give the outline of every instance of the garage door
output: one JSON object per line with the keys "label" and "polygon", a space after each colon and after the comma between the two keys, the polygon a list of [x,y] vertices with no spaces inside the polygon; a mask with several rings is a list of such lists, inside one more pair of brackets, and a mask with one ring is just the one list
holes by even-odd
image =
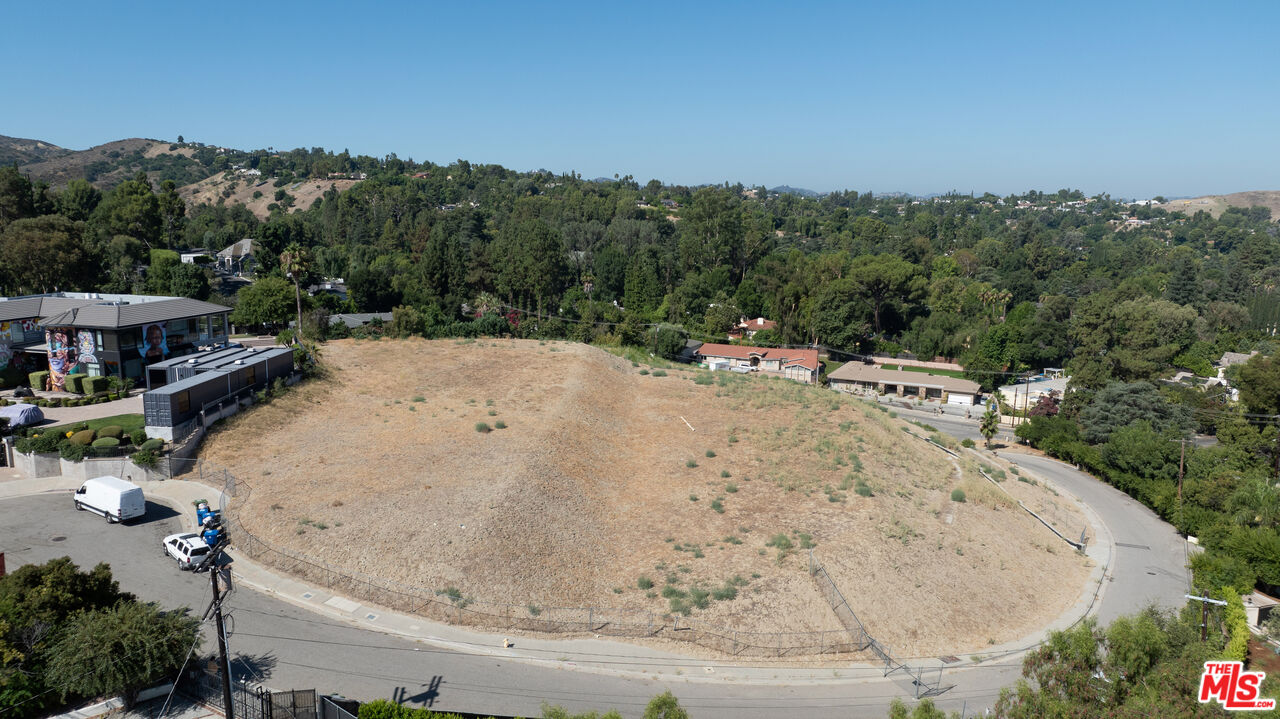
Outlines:
{"label": "garage door", "polygon": [[947,404],[952,405],[959,405],[970,406],[974,404],[974,395],[966,394],[950,393],[947,400]]}

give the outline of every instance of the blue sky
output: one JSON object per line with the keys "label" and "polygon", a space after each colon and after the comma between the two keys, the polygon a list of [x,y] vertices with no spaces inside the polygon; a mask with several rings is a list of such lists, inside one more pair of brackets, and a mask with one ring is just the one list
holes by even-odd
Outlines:
{"label": "blue sky", "polygon": [[1175,196],[1280,188],[1280,111],[1275,72],[1280,66],[1280,45],[1274,41],[1280,5],[1273,2],[1204,3],[708,2],[678,4],[345,2],[9,3],[0,77],[0,134],[36,138],[77,149],[124,137],[177,138],[243,148],[312,146],[446,163],[458,158],[524,169],[576,170],[586,177],[625,175],[682,184],[723,182],[879,191],[1008,193],[1069,187],[1121,197]]}

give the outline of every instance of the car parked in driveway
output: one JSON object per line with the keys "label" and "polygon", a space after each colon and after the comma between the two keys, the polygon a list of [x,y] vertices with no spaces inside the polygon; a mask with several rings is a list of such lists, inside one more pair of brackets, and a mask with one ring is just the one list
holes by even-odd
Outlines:
{"label": "car parked in driveway", "polygon": [[163,546],[166,554],[177,561],[180,569],[189,570],[203,563],[208,556],[210,549],[198,533],[181,533],[164,537]]}

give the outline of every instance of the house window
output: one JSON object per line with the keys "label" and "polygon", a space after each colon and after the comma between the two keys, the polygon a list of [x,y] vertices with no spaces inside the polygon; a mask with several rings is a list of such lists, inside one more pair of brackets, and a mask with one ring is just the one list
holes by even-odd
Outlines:
{"label": "house window", "polygon": [[177,400],[177,410],[178,414],[184,414],[190,411],[190,395],[189,391],[183,391],[176,396]]}

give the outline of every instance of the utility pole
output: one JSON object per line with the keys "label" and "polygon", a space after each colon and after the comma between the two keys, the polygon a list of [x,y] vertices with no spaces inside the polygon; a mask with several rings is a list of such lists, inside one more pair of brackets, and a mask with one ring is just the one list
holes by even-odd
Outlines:
{"label": "utility pole", "polygon": [[1201,640],[1204,643],[1207,639],[1208,608],[1209,604],[1213,604],[1221,606],[1225,606],[1227,602],[1206,597],[1198,596],[1188,594],[1184,595],[1187,599],[1200,601],[1202,605]]}
{"label": "utility pole", "polygon": [[1180,456],[1178,486],[1178,530],[1182,532],[1182,496],[1184,469],[1186,439],[1184,438],[1179,440],[1180,446]]}
{"label": "utility pole", "polygon": [[222,677],[224,713],[226,719],[234,719],[233,712],[233,703],[231,687],[231,678],[224,623],[221,605],[221,597],[218,578],[219,571],[215,563],[206,570],[210,573],[213,598],[213,603]]}

